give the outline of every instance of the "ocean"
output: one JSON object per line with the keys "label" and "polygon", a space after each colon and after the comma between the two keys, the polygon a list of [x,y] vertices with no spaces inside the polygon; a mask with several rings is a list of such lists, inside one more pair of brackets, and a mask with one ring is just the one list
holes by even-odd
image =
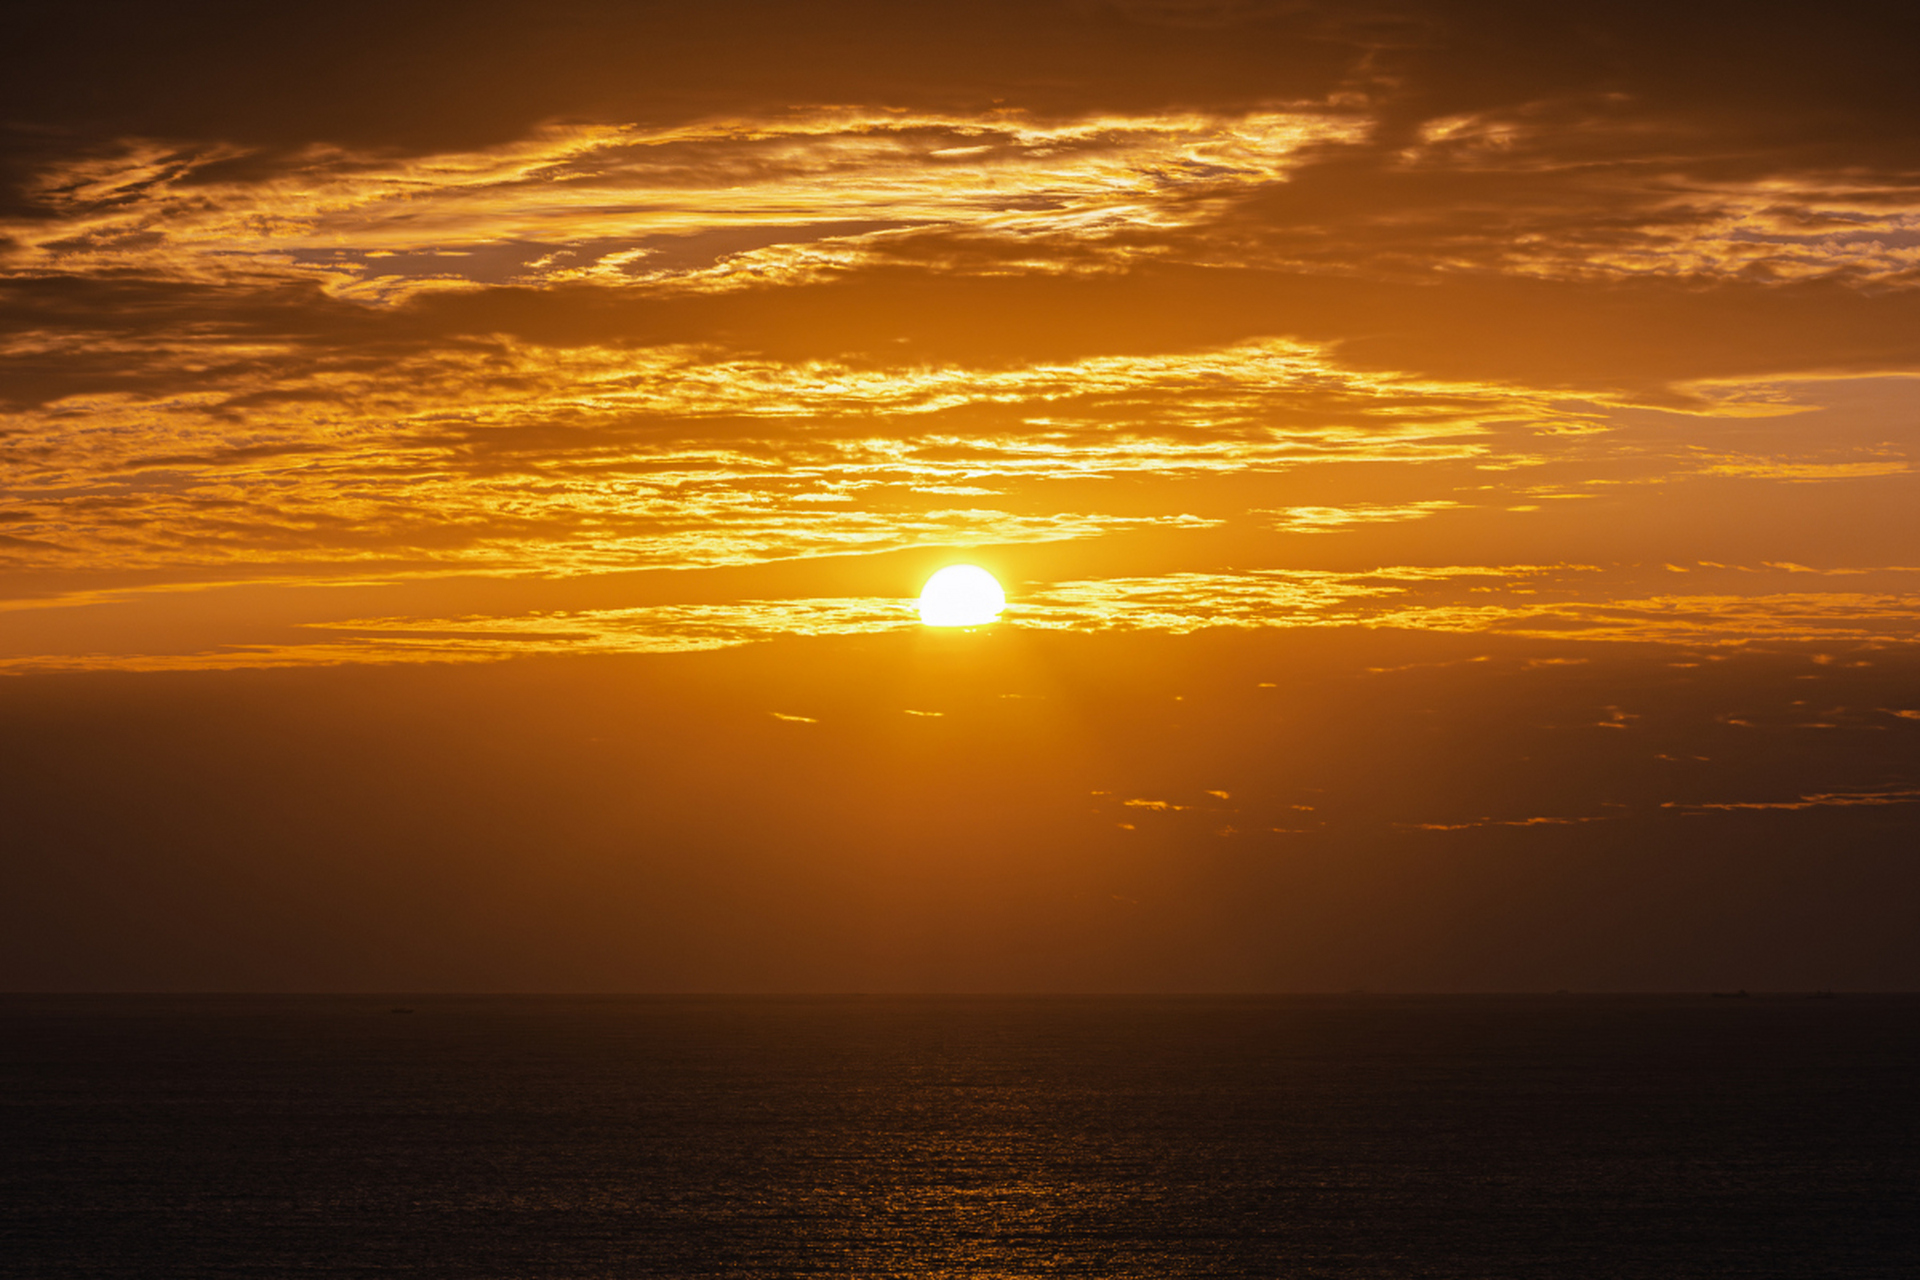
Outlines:
{"label": "ocean", "polygon": [[1742,996],[977,997],[0,996],[0,1269],[20,1277],[384,1276],[494,1278],[761,1277],[1920,1277],[1920,997]]}

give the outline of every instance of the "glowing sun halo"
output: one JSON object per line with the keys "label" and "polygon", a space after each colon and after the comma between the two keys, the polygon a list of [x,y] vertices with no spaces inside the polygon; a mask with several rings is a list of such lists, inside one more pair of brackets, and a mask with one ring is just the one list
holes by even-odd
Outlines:
{"label": "glowing sun halo", "polygon": [[919,601],[919,612],[922,623],[929,626],[952,627],[980,626],[994,622],[1004,609],[1006,601],[1003,589],[994,577],[984,569],[970,565],[953,565],[937,571],[925,583]]}

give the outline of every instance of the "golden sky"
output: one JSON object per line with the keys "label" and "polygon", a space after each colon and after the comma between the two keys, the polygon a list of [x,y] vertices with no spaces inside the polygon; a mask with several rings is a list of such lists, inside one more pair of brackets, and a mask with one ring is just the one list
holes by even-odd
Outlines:
{"label": "golden sky", "polygon": [[[1634,800],[1513,794],[1496,813],[1435,802],[1373,825],[1398,836],[1614,820],[1607,803],[1665,818],[1902,809],[1919,797],[1912,645],[1920,631],[1920,124],[1896,32],[1810,16],[1797,25],[1732,6],[1323,5],[1242,0],[1088,0],[1045,4],[393,5],[19,8],[8,20],[18,73],[0,92],[0,666],[24,689],[135,689],[70,681],[200,672],[237,690],[262,669],[354,681],[347,667],[703,660],[807,679],[815,666],[974,661],[921,635],[912,599],[940,564],[980,563],[1007,585],[1007,619],[979,644],[1027,654],[1120,654],[1151,683],[1231,660],[1247,692],[1277,687],[1272,653],[1356,654],[1354,671],[1423,670],[1442,693],[1485,672],[1750,671],[1699,719],[1719,734],[1767,682],[1845,749],[1772,740],[1753,760],[1825,762],[1637,786]],[[1061,763],[1076,818],[1132,834],[1256,785],[1130,784]],[[1624,673],[1575,697],[1588,730],[1637,742],[1649,725]],[[773,681],[755,734],[827,725]],[[682,971],[658,958],[563,979],[619,987]],[[1198,966],[1189,984],[1288,983],[1283,970]],[[1090,964],[1031,981],[1147,983]],[[1521,686],[1500,685],[1492,707],[1538,729]],[[1243,775],[1273,748],[1227,728]],[[693,966],[665,983],[776,981]],[[1103,719],[1114,689],[1087,685],[1075,716]],[[1084,763],[1108,741],[1084,727],[1060,752]],[[1251,825],[1286,843],[1285,804]],[[820,985],[867,970],[819,963]],[[1379,719],[1375,693],[1341,714]]]}

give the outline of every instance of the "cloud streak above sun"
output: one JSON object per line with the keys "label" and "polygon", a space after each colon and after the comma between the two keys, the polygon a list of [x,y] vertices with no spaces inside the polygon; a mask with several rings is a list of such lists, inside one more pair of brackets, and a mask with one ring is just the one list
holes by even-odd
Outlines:
{"label": "cloud streak above sun", "polygon": [[[321,149],[291,158],[270,174],[222,182],[220,174],[246,157],[224,147],[196,154],[148,142],[130,143],[120,155],[55,167],[30,189],[59,219],[10,227],[16,270],[111,271],[128,267],[194,281],[288,273],[315,277],[337,296],[389,300],[415,289],[482,283],[663,283],[701,289],[798,278],[897,254],[902,230],[937,229],[1008,241],[1071,234],[1126,257],[1123,232],[1191,225],[1237,193],[1282,181],[1304,150],[1361,137],[1364,121],[1331,113],[1095,119],[1042,124],[1006,112],[973,119],[921,117],[898,111],[846,111],[648,131],[632,126],[560,129],[490,152],[421,157],[397,163]],[[1042,251],[1016,268],[1074,267]]]}

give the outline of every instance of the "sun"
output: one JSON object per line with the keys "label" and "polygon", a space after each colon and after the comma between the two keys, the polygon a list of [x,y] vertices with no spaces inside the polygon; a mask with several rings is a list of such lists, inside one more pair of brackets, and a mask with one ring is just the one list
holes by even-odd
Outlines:
{"label": "sun", "polygon": [[949,566],[934,573],[925,583],[919,601],[919,612],[923,625],[939,627],[964,627],[985,625],[996,621],[1006,605],[1004,590],[989,572],[976,566],[963,564]]}

